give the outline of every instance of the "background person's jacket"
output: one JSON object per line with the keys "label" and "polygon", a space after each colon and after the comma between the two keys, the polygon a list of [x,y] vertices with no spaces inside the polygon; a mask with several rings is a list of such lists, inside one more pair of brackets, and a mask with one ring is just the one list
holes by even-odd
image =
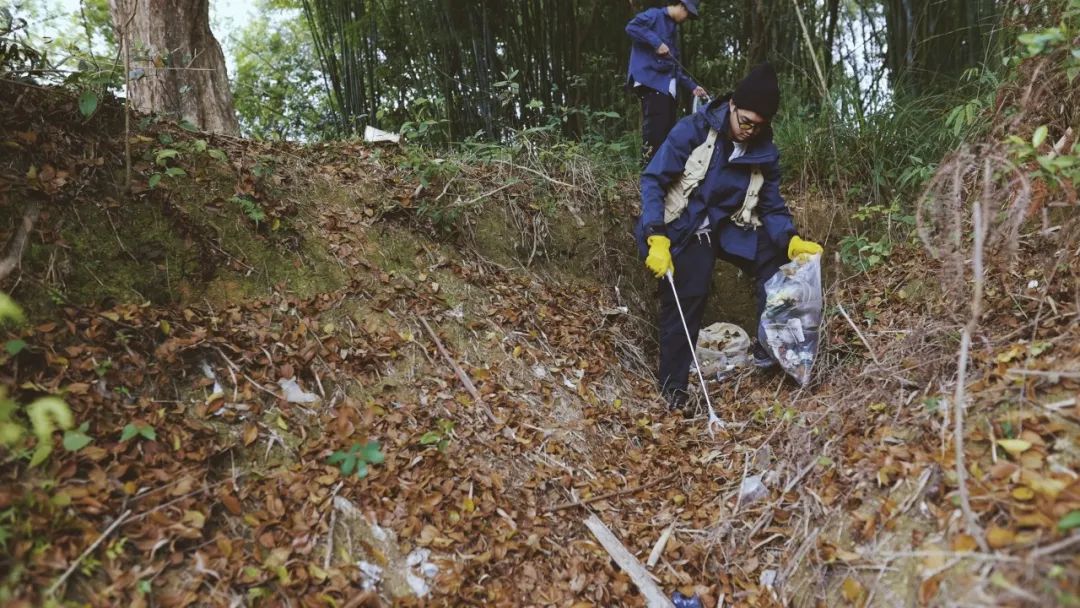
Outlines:
{"label": "background person's jacket", "polygon": [[[728,135],[729,96],[715,100],[698,112],[679,121],[642,174],[640,181],[642,212],[635,230],[639,250],[643,256],[648,252],[647,237],[656,234],[666,235],[671,241],[673,256],[680,252],[707,216],[722,249],[728,253],[749,260],[755,260],[758,238],[767,237],[778,249],[786,249],[790,238],[796,234],[793,218],[779,191],[780,176],[779,153],[768,130],[745,144],[745,153],[733,161],[727,161],[734,146]],[[710,128],[717,130],[719,134],[709,167],[704,178],[689,197],[686,209],[670,223],[664,223],[664,200],[666,190],[683,174],[689,154],[706,140]],[[738,227],[729,218],[743,205],[752,167],[757,164],[764,176],[756,212],[762,224],[758,229]]]}
{"label": "background person's jacket", "polygon": [[665,93],[669,91],[669,84],[672,78],[689,91],[693,91],[698,85],[669,58],[657,55],[656,50],[662,43],[668,46],[671,56],[681,61],[677,41],[678,37],[677,30],[678,25],[668,14],[666,8],[652,8],[637,14],[624,29],[632,41],[631,53],[626,86],[633,87],[635,82]]}

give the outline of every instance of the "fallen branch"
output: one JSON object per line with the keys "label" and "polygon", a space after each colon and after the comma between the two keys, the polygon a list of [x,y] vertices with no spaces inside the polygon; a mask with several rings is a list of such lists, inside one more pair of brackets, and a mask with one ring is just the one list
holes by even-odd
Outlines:
{"label": "fallen branch", "polygon": [[336,516],[337,510],[336,506],[333,502],[344,482],[339,482],[333,489],[330,499],[330,507],[331,511],[330,518],[326,552],[324,559],[323,569],[326,570],[330,569],[334,543],[333,537],[336,525]]}
{"label": "fallen branch", "polygon": [[41,201],[33,200],[26,205],[21,222],[14,234],[10,237],[6,255],[0,262],[0,281],[6,279],[20,263],[30,234],[41,210]]}
{"label": "fallen branch", "polygon": [[646,562],[646,566],[651,568],[657,564],[661,556],[674,529],[676,522],[673,520],[669,526],[664,531],[658,539],[651,552]]}
{"label": "fallen branch", "polygon": [[[962,332],[959,352],[956,385],[953,407],[954,455],[956,479],[960,506],[965,520],[967,533],[973,537],[983,552],[989,552],[989,546],[971,506],[967,486],[967,474],[964,449],[964,415],[966,407],[966,378],[971,340],[982,313],[982,303],[984,282],[983,253],[986,230],[983,214],[984,196],[974,202],[972,209],[972,220],[974,236],[972,261],[973,291],[970,317]],[[984,181],[988,182],[990,174],[988,163],[984,175]],[[984,183],[983,195],[988,192],[988,186]]]}
{"label": "fallen branch", "polygon": [[480,406],[491,422],[497,424],[501,423],[484,403],[482,397],[469,377],[456,361],[451,356],[445,348],[441,341],[424,318],[420,316],[420,321],[441,354],[454,371],[475,402]]}
{"label": "fallen branch", "polygon": [[1060,379],[1080,379],[1080,373],[1076,372],[1054,371],[1030,370],[1015,368],[1011,368],[1007,370],[1007,374],[1025,376],[1034,376],[1047,378],[1056,381]]}
{"label": "fallen branch", "polygon": [[622,544],[600,519],[591,514],[583,523],[588,528],[619,567],[628,575],[638,588],[644,597],[648,608],[674,608],[673,604],[656,583],[644,567]]}
{"label": "fallen branch", "polygon": [[542,172],[532,168],[501,159],[492,159],[494,162],[511,166],[512,167],[526,171],[543,178],[549,182],[573,189],[579,189],[578,186],[558,180]]}
{"label": "fallen branch", "polygon": [[46,596],[52,596],[55,592],[70,576],[87,556],[91,553],[117,528],[130,516],[132,510],[128,509],[109,525],[106,529],[69,567],[56,582],[51,585],[46,592]]}
{"label": "fallen branch", "polygon": [[635,493],[656,486],[666,480],[663,478],[659,478],[653,481],[636,486],[591,497],[585,500],[567,502],[548,509],[545,513],[551,513],[570,508],[591,504],[606,499]]}
{"label": "fallen branch", "polygon": [[865,337],[857,326],[852,320],[842,305],[838,301],[837,305],[840,312],[845,319],[855,332],[866,348],[874,362],[879,366],[882,364],[877,357],[873,349]]}

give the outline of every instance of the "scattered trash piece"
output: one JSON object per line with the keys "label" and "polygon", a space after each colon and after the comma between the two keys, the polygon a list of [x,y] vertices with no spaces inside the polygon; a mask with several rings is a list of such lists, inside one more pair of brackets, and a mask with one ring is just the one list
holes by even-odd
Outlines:
{"label": "scattered trash piece", "polygon": [[672,595],[672,602],[676,608],[703,608],[700,598],[696,594],[691,596],[686,596],[676,590]]}
{"label": "scattered trash piece", "polygon": [[420,548],[411,552],[406,559],[406,565],[407,569],[405,573],[406,580],[416,597],[425,597],[430,591],[430,582],[438,575],[438,567],[429,561],[430,551],[424,548]]}
{"label": "scattered trash piece", "polygon": [[373,127],[369,125],[365,127],[364,136],[364,140],[369,143],[382,143],[386,142],[391,143],[400,143],[400,134],[384,131]]}
{"label": "scattered trash piece", "polygon": [[744,506],[760,500],[768,496],[768,490],[762,481],[762,475],[754,475],[743,480],[740,487],[740,495],[739,500],[740,504]]}
{"label": "scattered trash piece", "polygon": [[819,340],[818,331],[822,316],[823,301],[821,286],[821,254],[813,255],[801,255],[791,262],[782,266],[765,284],[766,302],[758,330],[758,340],[780,364],[783,369],[803,387],[809,382],[812,367],[818,350]]}
{"label": "scattered trash piece", "polygon": [[317,395],[305,391],[300,387],[295,378],[281,379],[277,382],[284,393],[285,400],[291,403],[303,404],[314,403],[320,400]]}
{"label": "scattered trash piece", "polygon": [[212,369],[206,361],[201,362],[201,368],[204,376],[214,382],[211,395],[206,400],[207,403],[211,403],[224,396],[224,391]]}
{"label": "scattered trash piece", "polygon": [[773,587],[775,580],[777,576],[777,571],[773,569],[767,569],[761,572],[759,582],[760,586],[764,587],[769,588]]}
{"label": "scattered trash piece", "polygon": [[377,565],[360,559],[357,564],[362,576],[361,583],[362,590],[367,591],[375,590],[381,581],[383,573],[383,569]]}

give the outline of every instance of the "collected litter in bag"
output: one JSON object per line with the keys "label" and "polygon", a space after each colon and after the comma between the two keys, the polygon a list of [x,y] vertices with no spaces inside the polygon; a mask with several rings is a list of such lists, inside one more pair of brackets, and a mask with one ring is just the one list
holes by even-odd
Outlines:
{"label": "collected litter in bag", "polygon": [[750,339],[746,331],[734,324],[718,322],[700,330],[696,348],[697,358],[702,368],[702,374],[706,377],[723,376],[748,362],[748,353],[750,346]]}
{"label": "collected litter in bag", "polygon": [[808,255],[804,254],[780,268],[765,284],[766,301],[758,331],[758,340],[789,375],[803,387],[808,383],[819,344],[819,328],[822,316],[823,302],[821,286],[821,255]]}

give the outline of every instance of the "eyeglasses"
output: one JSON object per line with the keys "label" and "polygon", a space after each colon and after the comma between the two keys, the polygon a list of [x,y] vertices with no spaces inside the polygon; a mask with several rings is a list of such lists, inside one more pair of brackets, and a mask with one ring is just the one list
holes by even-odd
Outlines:
{"label": "eyeglasses", "polygon": [[737,121],[741,130],[746,131],[750,131],[763,128],[767,123],[766,121],[756,122],[744,117],[737,107],[735,111]]}

